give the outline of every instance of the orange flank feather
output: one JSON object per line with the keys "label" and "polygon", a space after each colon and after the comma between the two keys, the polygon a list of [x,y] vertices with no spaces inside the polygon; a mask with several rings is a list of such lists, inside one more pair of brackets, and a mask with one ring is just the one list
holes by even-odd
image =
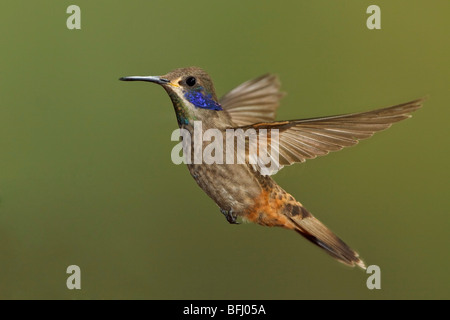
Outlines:
{"label": "orange flank feather", "polygon": [[284,195],[273,197],[271,191],[263,190],[259,196],[259,197],[255,199],[255,203],[252,207],[248,208],[243,216],[244,220],[265,226],[278,226],[293,230],[295,227],[294,225],[286,215],[281,214],[282,210],[285,206],[287,200]]}

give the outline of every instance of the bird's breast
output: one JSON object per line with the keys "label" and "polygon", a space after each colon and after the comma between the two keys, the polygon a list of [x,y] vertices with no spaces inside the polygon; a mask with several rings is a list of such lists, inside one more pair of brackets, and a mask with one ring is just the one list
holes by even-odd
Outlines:
{"label": "bird's breast", "polygon": [[[248,163],[238,163],[237,158],[233,157],[236,162],[228,163],[226,153],[231,151],[226,149],[226,135],[224,130],[220,130],[222,135],[222,140],[224,148],[219,148],[223,154],[217,158],[222,161],[212,161],[206,157],[211,154],[217,155],[218,149],[214,149],[215,151],[211,152],[212,143],[211,139],[204,139],[199,142],[197,138],[198,132],[205,136],[205,131],[212,127],[204,121],[201,127],[197,124],[182,127],[190,132],[191,139],[187,140],[183,139],[183,152],[188,163],[187,165],[192,176],[200,187],[204,190],[207,195],[213,199],[220,208],[227,211],[232,210],[236,213],[242,212],[254,204],[255,199],[262,193],[261,175],[251,167]],[[217,138],[213,139],[215,143]]]}
{"label": "bird's breast", "polygon": [[232,210],[237,213],[242,212],[248,207],[253,205],[254,200],[261,192],[261,187],[250,167],[245,164],[189,164],[188,167],[191,174],[197,183],[216,203],[219,207],[227,211]]}

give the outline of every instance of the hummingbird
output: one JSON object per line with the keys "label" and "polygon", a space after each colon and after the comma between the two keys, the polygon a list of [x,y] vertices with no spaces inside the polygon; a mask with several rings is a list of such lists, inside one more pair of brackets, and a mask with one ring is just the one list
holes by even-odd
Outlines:
{"label": "hummingbird", "polygon": [[[144,81],[154,83],[163,87],[169,96],[174,108],[179,128],[194,134],[194,121],[201,121],[203,132],[209,129],[216,129],[224,132],[228,129],[253,129],[257,131],[278,129],[279,168],[311,159],[357,144],[359,140],[370,138],[374,133],[388,128],[394,123],[411,117],[411,113],[422,106],[423,98],[385,108],[364,112],[296,120],[276,121],[275,116],[284,93],[280,91],[280,81],[275,74],[266,74],[241,84],[218,99],[210,76],[203,69],[196,67],[176,69],[162,76],[127,76],[119,79],[123,81]],[[189,172],[200,187],[218,206],[230,224],[237,224],[241,221],[251,222],[264,226],[275,226],[295,231],[339,261],[349,266],[357,266],[365,270],[365,264],[357,252],[352,249],[327,227],[310,213],[304,206],[275,182],[269,174],[263,174],[247,160],[243,163],[187,163]],[[194,148],[192,140],[189,147]]]}

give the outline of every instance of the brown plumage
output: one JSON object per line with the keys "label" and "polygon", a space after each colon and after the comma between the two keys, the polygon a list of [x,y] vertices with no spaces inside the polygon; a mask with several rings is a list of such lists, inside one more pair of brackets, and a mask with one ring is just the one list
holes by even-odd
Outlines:
{"label": "brown plumage", "polygon": [[[283,95],[280,91],[280,82],[276,76],[268,74],[246,82],[231,91],[218,100],[211,80],[208,74],[200,68],[190,67],[175,70],[162,77],[125,77],[120,80],[138,80],[154,82],[163,86],[172,100],[180,127],[194,135],[194,121],[202,121],[202,133],[209,129],[219,129],[223,134],[228,129],[254,129],[255,135],[261,134],[261,129],[277,129],[279,133],[279,142],[270,134],[268,146],[258,145],[258,147],[274,158],[271,147],[277,147],[279,151],[279,165],[274,172],[287,165],[324,155],[351,146],[381,130],[388,128],[394,123],[410,117],[411,113],[422,106],[423,99],[416,100],[390,107],[367,112],[299,120],[275,121],[276,110]],[[223,164],[211,163],[188,164],[189,171],[200,187],[215,201],[230,223],[236,223],[237,218],[267,226],[277,226],[296,231],[339,261],[348,265],[365,268],[364,263],[355,252],[309,212],[292,196],[281,188],[270,176],[261,174],[259,164],[250,164],[249,159],[254,155],[246,154],[245,163]],[[200,152],[211,143],[204,140],[201,150],[195,150],[192,140],[189,147],[193,156],[196,152]],[[251,152],[251,148],[247,145],[247,152]]]}

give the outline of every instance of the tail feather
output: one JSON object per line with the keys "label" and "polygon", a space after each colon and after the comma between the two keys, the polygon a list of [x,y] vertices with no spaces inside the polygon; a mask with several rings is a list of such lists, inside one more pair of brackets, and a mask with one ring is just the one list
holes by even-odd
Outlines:
{"label": "tail feather", "polygon": [[326,252],[339,261],[350,266],[358,266],[366,270],[364,262],[359,257],[358,253],[353,250],[317,219],[289,194],[279,187],[274,188],[275,183],[271,182],[271,186],[262,192],[256,200],[254,205],[241,215],[244,220],[266,226],[277,226],[296,231],[313,243],[326,251]]}
{"label": "tail feather", "polygon": [[298,204],[301,208],[302,215],[288,216],[294,225],[294,230],[316,245],[320,247],[333,257],[339,261],[350,266],[357,265],[363,269],[367,269],[364,263],[359,257],[358,253],[353,250],[317,219],[302,206]]}

